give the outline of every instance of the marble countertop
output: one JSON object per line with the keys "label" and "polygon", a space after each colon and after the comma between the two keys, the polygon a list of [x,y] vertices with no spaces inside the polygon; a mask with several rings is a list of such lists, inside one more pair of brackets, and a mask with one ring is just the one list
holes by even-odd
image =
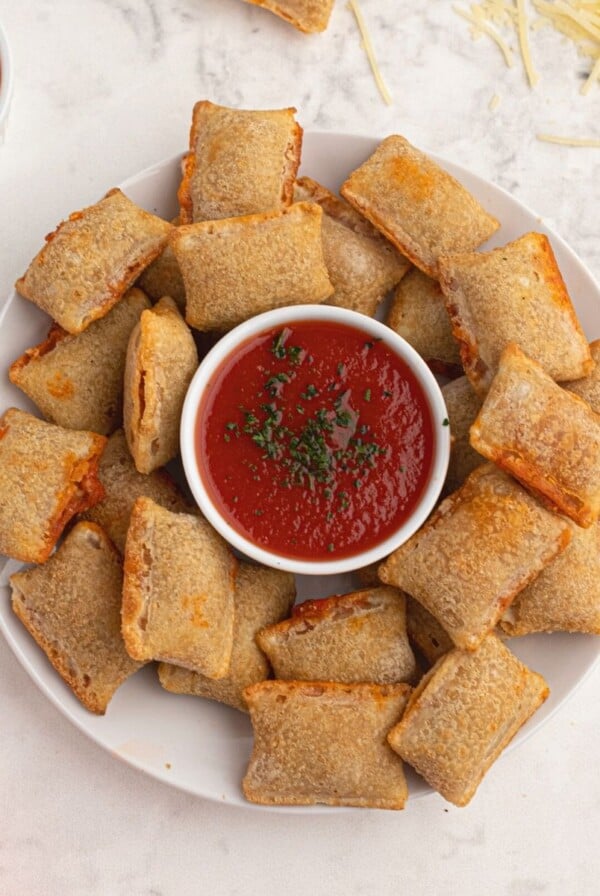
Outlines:
{"label": "marble countertop", "polygon": [[[202,98],[241,108],[296,106],[303,128],[383,136],[394,131],[506,188],[556,228],[595,275],[600,278],[600,149],[554,146],[535,139],[539,131],[600,139],[600,85],[584,98],[578,93],[585,65],[566,42],[543,30],[535,38],[534,58],[542,79],[535,91],[528,88],[520,64],[507,69],[497,48],[485,38],[473,43],[468,26],[452,12],[451,3],[361,0],[379,62],[394,101],[385,106],[376,88],[350,10],[338,0],[326,33],[305,37],[265,11],[234,0],[23,0],[0,5],[0,14],[15,54],[15,93],[4,143],[0,147],[0,196],[4,221],[0,246],[0,294],[6,296],[47,233],[71,211],[97,200],[107,189],[154,162],[185,149],[192,104]],[[435,795],[416,801],[401,813],[359,811],[303,817],[237,809],[203,801],[152,780],[105,753],[70,724],[37,689],[0,638],[0,703],[3,709],[0,767],[3,821],[0,837],[0,892],[9,896],[180,896],[199,893],[375,894],[444,892],[448,896],[528,896],[596,893],[599,871],[600,776],[596,765],[600,744],[599,669],[534,737],[498,761],[469,808],[459,810]]]}

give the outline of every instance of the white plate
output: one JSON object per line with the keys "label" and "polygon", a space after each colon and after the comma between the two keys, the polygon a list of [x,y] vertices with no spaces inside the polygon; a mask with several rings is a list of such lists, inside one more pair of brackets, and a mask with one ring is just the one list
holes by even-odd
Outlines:
{"label": "white plate", "polygon": [[[159,687],[154,667],[146,667],[126,682],[116,694],[103,718],[84,710],[11,611],[7,587],[0,588],[0,625],[15,655],[44,693],[70,720],[105,749],[139,769],[171,785],[209,799],[247,807],[240,785],[252,746],[251,727],[248,717],[230,708],[196,698],[169,694]],[[503,225],[488,246],[500,245],[532,229],[549,234],[562,272],[588,338],[600,337],[600,288],[566,244],[535,215],[502,190],[455,165],[437,160],[464,184]],[[552,696],[513,740],[518,744],[548,718],[574,690],[596,663],[600,652],[600,640],[594,636],[557,634],[514,639],[510,646],[521,659],[547,678]],[[8,382],[5,371],[10,362],[46,335],[49,319],[28,302],[13,294],[0,320],[0,409],[15,405],[34,410],[21,393]],[[344,178],[374,150],[377,142],[368,138],[330,134],[305,134],[302,171],[336,190]],[[160,163],[123,183],[127,195],[145,208],[169,219],[176,214],[176,191],[179,180],[179,157]],[[353,589],[352,576],[298,579],[299,598],[318,597]],[[410,798],[431,792],[422,780],[409,771]],[[321,807],[290,810],[308,812],[340,811]],[[11,561],[2,579],[17,567]]]}

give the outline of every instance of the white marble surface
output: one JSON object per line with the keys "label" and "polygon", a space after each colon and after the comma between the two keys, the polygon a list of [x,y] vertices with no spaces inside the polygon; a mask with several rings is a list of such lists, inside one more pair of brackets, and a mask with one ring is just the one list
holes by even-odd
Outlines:
{"label": "white marble surface", "polygon": [[[451,3],[361,0],[381,66],[395,101],[389,108],[379,98],[358,40],[355,23],[343,0],[338,0],[326,34],[304,37],[267,12],[230,0],[4,0],[0,14],[13,46],[16,75],[14,100],[5,142],[0,148],[0,195],[3,223],[0,245],[0,295],[6,295],[47,232],[67,213],[99,198],[108,188],[151,163],[185,148],[192,103],[201,98],[248,108],[296,105],[304,128],[380,135],[396,131],[509,189],[557,228],[598,278],[600,274],[600,150],[554,147],[535,140],[538,130],[600,138],[600,87],[584,99],[578,92],[583,64],[564,42],[544,33],[534,44],[542,85],[530,92],[519,67],[507,70],[495,46],[469,40],[468,27],[451,12]],[[182,896],[189,893],[390,894],[394,893],[528,896],[596,893],[599,867],[600,779],[596,762],[600,746],[600,673],[597,669],[559,713],[525,744],[500,760],[469,808],[458,810],[434,795],[410,805],[404,813],[359,812],[303,817],[236,810],[190,797],[135,772],[92,744],[45,700],[0,640],[1,781],[0,892],[9,896]],[[502,100],[494,112],[488,106],[495,93]]]}

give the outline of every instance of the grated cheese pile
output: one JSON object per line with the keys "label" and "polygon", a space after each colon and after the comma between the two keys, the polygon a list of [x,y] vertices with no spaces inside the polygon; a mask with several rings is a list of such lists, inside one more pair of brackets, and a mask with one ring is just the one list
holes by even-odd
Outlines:
{"label": "grated cheese pile", "polygon": [[[507,32],[518,39],[523,63],[530,85],[535,86],[539,79],[534,67],[529,44],[530,32],[534,33],[542,27],[551,26],[575,43],[578,52],[589,60],[592,68],[580,92],[585,95],[600,78],[600,0],[530,0],[529,4],[524,0],[481,0],[471,4],[468,10],[454,5],[454,11],[471,23],[471,34],[475,39],[485,33],[494,40],[503,52],[507,65],[511,66],[514,62],[512,49],[507,42],[503,32]],[[527,9],[529,5],[538,13],[538,18],[530,23]]]}

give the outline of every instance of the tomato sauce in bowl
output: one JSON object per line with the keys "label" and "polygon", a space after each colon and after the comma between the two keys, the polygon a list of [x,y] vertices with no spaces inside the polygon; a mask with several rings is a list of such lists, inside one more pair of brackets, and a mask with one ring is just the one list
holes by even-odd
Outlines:
{"label": "tomato sauce in bowl", "polygon": [[433,454],[433,425],[427,400],[418,379],[405,362],[380,339],[369,338],[360,330],[339,322],[307,320],[267,330],[246,341],[235,354],[221,365],[200,407],[196,427],[198,465],[206,487],[219,511],[241,535],[277,554],[307,560],[341,559],[370,548],[390,536],[412,513],[429,478]]}
{"label": "tomato sauce in bowl", "polygon": [[[202,510],[229,541],[257,559],[294,571],[315,571],[320,567],[345,571],[371,561],[370,553],[382,546],[378,560],[409,535],[390,546],[396,535],[411,525],[414,518],[423,522],[439,493],[445,473],[449,435],[441,393],[427,367],[397,335],[378,322],[341,309],[313,305],[308,309],[281,309],[260,316],[272,325],[261,327],[257,318],[245,323],[220,341],[231,341],[231,352],[219,343],[199,368],[200,390],[192,383],[182,418],[182,452],[188,480]],[[402,357],[396,343],[405,346]],[[432,408],[432,393],[438,405]]]}

